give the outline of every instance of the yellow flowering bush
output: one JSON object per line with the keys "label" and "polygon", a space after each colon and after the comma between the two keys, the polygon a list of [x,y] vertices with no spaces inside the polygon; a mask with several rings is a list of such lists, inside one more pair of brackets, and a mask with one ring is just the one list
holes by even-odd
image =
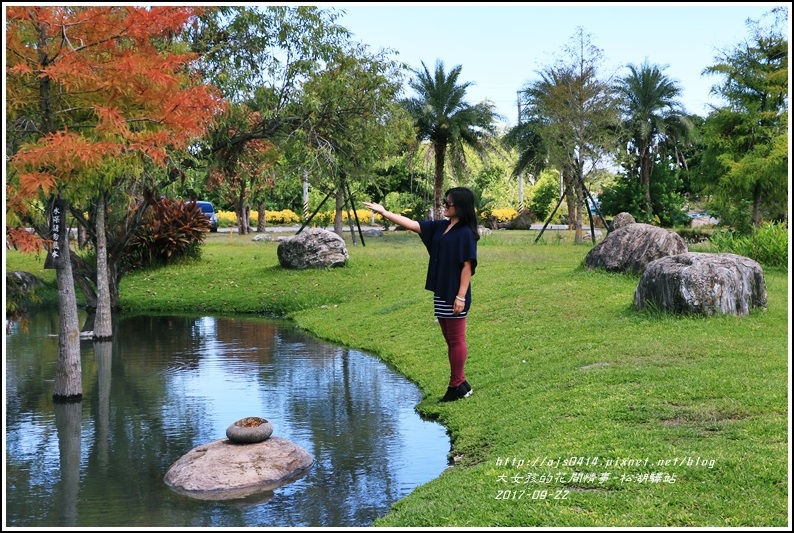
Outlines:
{"label": "yellow flowering bush", "polygon": [[513,208],[500,208],[491,210],[491,215],[496,218],[497,222],[509,222],[518,216],[518,211]]}
{"label": "yellow flowering bush", "polygon": [[[265,211],[266,224],[275,226],[300,224],[304,221],[303,214],[298,214],[288,208],[280,211]],[[489,211],[495,217],[498,222],[509,222],[518,216],[518,212],[513,208],[500,208]],[[219,223],[219,227],[235,227],[237,223],[236,214],[232,211],[217,211],[216,213]],[[324,211],[316,213],[312,221],[312,225],[323,227],[333,225],[334,211]],[[372,223],[372,212],[367,209],[360,209],[355,211],[359,224],[368,225]],[[255,226],[258,222],[259,213],[253,209],[250,213],[250,225]],[[350,224],[348,210],[343,210],[342,215],[344,225]],[[413,218],[413,210],[405,209],[400,213],[409,218]],[[375,214],[375,223],[383,224],[385,219],[379,214]]]}
{"label": "yellow flowering bush", "polygon": [[216,215],[218,219],[218,223],[219,227],[223,227],[236,226],[237,222],[236,214],[232,211],[216,211]]}
{"label": "yellow flowering bush", "polygon": [[[266,223],[268,225],[287,225],[298,224],[302,221],[302,217],[297,214],[294,211],[287,209],[279,211],[265,211]],[[254,213],[252,211],[252,219]]]}
{"label": "yellow flowering bush", "polygon": [[[360,209],[355,211],[355,215],[358,219],[359,223],[366,225],[370,224],[372,212],[368,209]],[[347,211],[343,211],[343,221],[348,224],[348,216]],[[380,215],[376,215],[377,220]],[[353,219],[354,224],[356,219]]]}
{"label": "yellow flowering bush", "polygon": [[[275,226],[301,224],[304,220],[302,214],[300,215],[289,209],[278,211],[265,210],[266,224]],[[237,221],[236,214],[232,211],[216,211],[220,227],[233,227],[237,225]],[[325,211],[316,213],[312,221],[312,225],[317,226],[329,226],[333,224],[334,216],[334,211]],[[367,209],[355,210],[360,224],[367,225],[371,223],[371,211]],[[257,211],[252,210],[250,213],[250,225],[257,225],[259,215]],[[343,224],[349,224],[348,212],[343,209]],[[381,216],[376,214],[376,220],[382,220]]]}

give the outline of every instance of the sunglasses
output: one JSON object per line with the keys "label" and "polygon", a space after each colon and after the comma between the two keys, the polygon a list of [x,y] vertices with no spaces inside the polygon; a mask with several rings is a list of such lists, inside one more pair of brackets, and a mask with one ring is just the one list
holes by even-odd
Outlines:
{"label": "sunglasses", "polygon": [[454,204],[449,203],[447,200],[444,200],[442,203],[445,208],[452,207],[454,207]]}

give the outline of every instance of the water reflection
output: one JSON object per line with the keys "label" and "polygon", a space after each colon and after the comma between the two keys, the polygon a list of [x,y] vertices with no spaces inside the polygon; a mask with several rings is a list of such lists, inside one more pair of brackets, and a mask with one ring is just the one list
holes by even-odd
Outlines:
{"label": "water reflection", "polygon": [[[143,527],[367,526],[418,485],[437,477],[446,466],[449,441],[443,426],[421,420],[413,409],[421,397],[417,388],[371,355],[319,342],[285,322],[252,319],[172,316],[127,318],[116,324],[112,342],[82,342],[83,402],[54,406],[51,399],[57,349],[57,316],[40,314],[31,317],[28,335],[13,326],[7,328],[6,393],[6,518],[8,526]],[[229,424],[245,416],[260,416],[274,423],[274,435],[289,439],[307,450],[316,460],[307,475],[270,493],[229,501],[196,500],[170,490],[162,479],[169,466],[193,447],[224,437]]]}

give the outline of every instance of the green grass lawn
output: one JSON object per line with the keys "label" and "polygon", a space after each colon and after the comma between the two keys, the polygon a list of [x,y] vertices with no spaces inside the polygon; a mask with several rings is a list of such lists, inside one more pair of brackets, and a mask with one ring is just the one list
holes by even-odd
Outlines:
{"label": "green grass lawn", "polygon": [[[121,302],[128,314],[165,311],[286,316],[319,338],[375,354],[417,384],[425,394],[416,410],[450,429],[453,466],[400,501],[375,526],[471,527],[760,526],[784,527],[789,524],[788,270],[764,268],[769,308],[746,316],[684,317],[636,312],[631,305],[639,277],[588,271],[581,264],[592,244],[572,245],[565,233],[546,232],[542,242],[534,245],[535,231],[500,231],[479,241],[479,265],[472,282],[473,302],[468,320],[469,354],[465,373],[475,392],[469,399],[445,404],[437,402],[446,390],[449,370],[443,338],[433,316],[432,295],[423,288],[427,255],[417,235],[395,231],[354,246],[346,234],[350,259],[346,267],[328,270],[288,271],[279,267],[276,242],[252,243],[250,235],[209,234],[200,261],[129,275],[121,282]],[[54,271],[41,271],[39,262],[9,251],[6,270],[28,270],[51,281]]]}

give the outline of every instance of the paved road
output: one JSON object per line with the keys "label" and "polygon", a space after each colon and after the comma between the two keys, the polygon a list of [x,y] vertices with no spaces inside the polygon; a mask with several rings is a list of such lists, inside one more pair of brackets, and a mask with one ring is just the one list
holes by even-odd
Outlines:
{"label": "paved road", "polygon": [[[266,232],[286,233],[295,233],[300,229],[301,225],[292,225],[288,226],[267,226],[265,229]],[[568,230],[568,226],[560,224],[549,224],[546,228],[546,230]],[[224,228],[222,227],[217,230],[220,232],[227,233],[231,231],[237,233],[237,227],[230,227]],[[362,225],[361,227],[362,231],[369,229],[378,229],[383,230],[383,226]],[[543,224],[533,224],[530,229],[533,230],[539,231],[543,228]],[[350,226],[345,224],[344,230],[348,232],[350,231]],[[587,226],[582,229],[589,231],[589,226]],[[394,231],[393,227],[388,231]],[[252,232],[256,233],[255,228]],[[330,227],[325,229],[332,229]]]}

